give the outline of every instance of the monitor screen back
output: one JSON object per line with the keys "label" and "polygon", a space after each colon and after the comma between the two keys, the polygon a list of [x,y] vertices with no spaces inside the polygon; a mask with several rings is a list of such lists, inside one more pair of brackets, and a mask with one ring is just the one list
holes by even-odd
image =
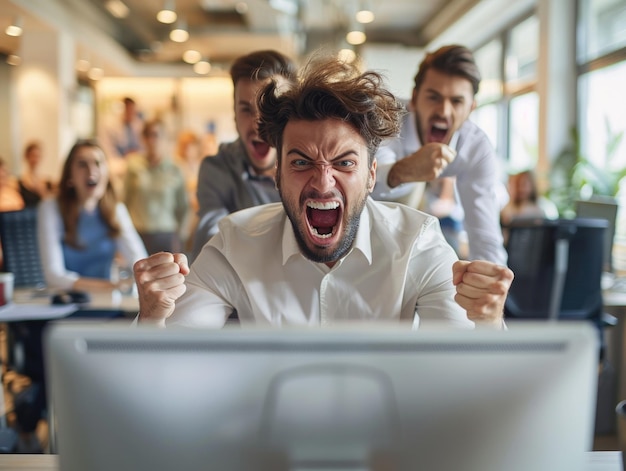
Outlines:
{"label": "monitor screen back", "polygon": [[613,258],[612,256],[618,205],[615,201],[593,200],[578,200],[576,203],[576,216],[581,218],[600,219],[608,221],[609,224],[604,236],[604,245],[603,249],[604,265],[604,271],[609,272],[613,272]]}
{"label": "monitor screen back", "polygon": [[49,391],[56,417],[61,471],[192,470],[450,470],[582,470],[592,441],[597,369],[597,333],[587,325],[574,323],[513,326],[507,331],[412,331],[396,329],[223,330],[219,331],[172,330],[63,323],[55,325],[46,338]]}

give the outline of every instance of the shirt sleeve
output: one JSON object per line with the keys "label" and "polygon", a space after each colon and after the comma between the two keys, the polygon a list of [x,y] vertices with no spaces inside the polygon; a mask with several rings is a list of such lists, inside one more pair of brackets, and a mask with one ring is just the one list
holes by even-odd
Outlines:
{"label": "shirt sleeve", "polygon": [[474,323],[467,318],[467,313],[454,299],[456,291],[452,281],[452,267],[457,258],[452,248],[447,244],[438,224],[431,224],[425,228],[415,242],[409,263],[403,303],[408,304],[403,310],[414,310],[414,327],[444,326],[448,327],[470,329],[474,327]]}
{"label": "shirt sleeve", "polygon": [[396,201],[406,197],[412,193],[420,183],[405,183],[392,188],[388,184],[388,176],[391,169],[396,162],[404,157],[401,145],[398,138],[385,141],[380,147],[375,155],[377,163],[376,178],[376,183],[371,196],[376,200],[391,201]]}
{"label": "shirt sleeve", "polygon": [[214,245],[219,245],[220,235],[216,235],[216,240],[212,240],[210,244],[204,247],[192,265],[185,282],[187,291],[177,300],[175,311],[166,321],[166,326],[174,325],[198,328],[219,328],[223,326],[230,315],[235,311],[235,307],[227,300],[233,297],[232,293],[238,293],[237,301],[246,302],[245,295],[247,291],[231,266],[223,255]]}
{"label": "shirt sleeve", "polygon": [[38,207],[38,221],[37,228],[39,249],[43,272],[47,287],[54,289],[71,289],[76,281],[79,279],[79,274],[66,269],[62,246],[62,240],[64,231],[61,217],[56,200],[52,198],[42,200]]}
{"label": "shirt sleeve", "polygon": [[215,181],[214,168],[206,157],[202,162],[199,171],[197,189],[197,198],[199,207],[198,212],[198,224],[195,232],[192,256],[192,261],[196,258],[208,240],[218,232],[218,224],[221,219],[229,214],[229,210],[225,205],[222,196],[214,184]]}
{"label": "shirt sleeve", "polygon": [[498,180],[495,151],[488,147],[472,149],[471,164],[466,165],[466,169],[457,175],[457,189],[460,201],[464,211],[464,228],[467,233],[469,245],[469,259],[474,260],[486,260],[503,265],[507,264],[507,255],[503,243],[503,238],[500,223],[500,199],[496,193],[497,189],[500,184]]}

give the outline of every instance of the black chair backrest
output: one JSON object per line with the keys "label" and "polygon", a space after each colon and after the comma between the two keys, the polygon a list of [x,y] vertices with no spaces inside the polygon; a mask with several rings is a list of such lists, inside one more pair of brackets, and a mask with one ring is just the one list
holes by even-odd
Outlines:
{"label": "black chair backrest", "polygon": [[[601,280],[603,264],[604,237],[608,224],[605,220],[577,218],[552,220],[542,219],[534,219],[514,221],[508,226],[509,238],[507,244],[508,264],[515,274],[505,305],[505,317],[516,319],[549,319],[551,315],[551,307],[552,297],[556,298],[557,319],[601,321],[602,313],[602,297]],[[561,267],[566,270],[559,276],[559,246],[567,250],[562,256]]]}
{"label": "black chair backrest", "polygon": [[3,271],[14,273],[14,287],[30,287],[41,288],[45,286],[45,282],[42,269],[37,234],[37,208],[27,208],[19,211],[0,212],[0,239],[3,255]]}

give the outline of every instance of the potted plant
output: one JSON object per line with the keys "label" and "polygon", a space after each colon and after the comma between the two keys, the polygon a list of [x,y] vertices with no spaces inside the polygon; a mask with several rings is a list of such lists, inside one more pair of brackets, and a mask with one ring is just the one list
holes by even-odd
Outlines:
{"label": "potted plant", "polygon": [[606,120],[606,126],[608,139],[605,151],[605,167],[600,167],[591,162],[581,151],[579,132],[575,129],[572,130],[572,145],[560,153],[553,163],[550,175],[550,188],[546,196],[557,205],[560,217],[570,218],[575,216],[575,202],[580,199],[599,199],[615,202],[619,191],[622,178],[626,176],[626,166],[616,169],[617,151],[624,136],[624,131],[614,132]]}

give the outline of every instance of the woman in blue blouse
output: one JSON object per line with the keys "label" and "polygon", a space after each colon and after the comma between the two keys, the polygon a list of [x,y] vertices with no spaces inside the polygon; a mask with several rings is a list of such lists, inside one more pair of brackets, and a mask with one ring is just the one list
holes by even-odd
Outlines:
{"label": "woman in blue blouse", "polygon": [[94,141],[77,141],[70,151],[63,168],[57,197],[43,200],[39,206],[38,234],[40,251],[46,283],[49,288],[92,291],[118,288],[117,283],[111,281],[111,271],[114,258],[119,254],[124,260],[124,264],[131,266],[136,261],[146,256],[146,250],[130,219],[127,209],[116,197],[109,176],[109,167],[103,149]]}

